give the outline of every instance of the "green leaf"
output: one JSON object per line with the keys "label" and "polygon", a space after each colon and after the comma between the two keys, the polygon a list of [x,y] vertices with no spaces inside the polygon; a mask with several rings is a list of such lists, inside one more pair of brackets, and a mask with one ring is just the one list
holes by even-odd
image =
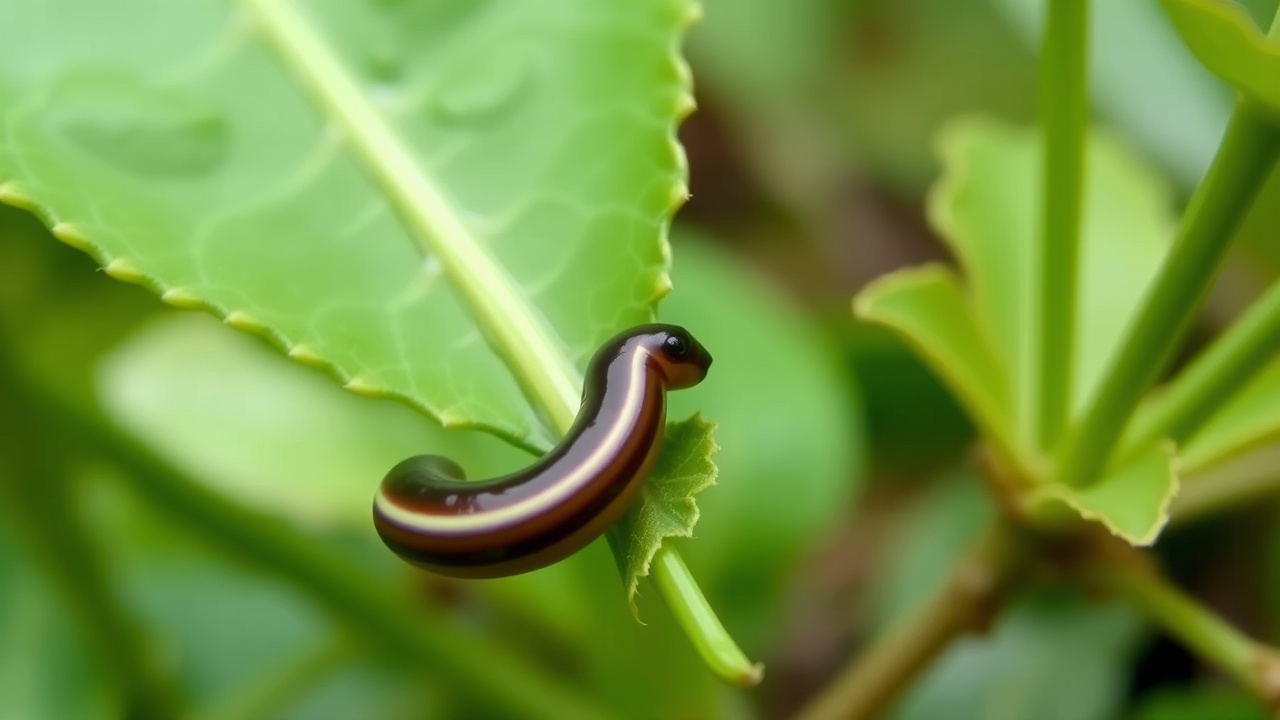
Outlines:
{"label": "green leaf", "polygon": [[895,720],[952,720],[960,718],[991,720],[1034,718],[1041,720],[1107,720],[1114,717],[1125,701],[1128,667],[1142,633],[1140,618],[1132,609],[1120,604],[1092,604],[1062,592],[1042,592],[1024,599],[1003,615],[989,636],[966,638],[952,645],[923,676],[891,718]]}
{"label": "green leaf", "polygon": [[1209,70],[1280,119],[1280,40],[1268,38],[1239,3],[1228,0],[1160,0],[1189,48]]}
{"label": "green leaf", "polygon": [[696,414],[691,419],[668,424],[652,475],[641,490],[642,500],[634,504],[616,525],[617,532],[609,534],[611,547],[625,583],[627,601],[634,616],[640,618],[635,599],[640,579],[648,575],[655,555],[666,539],[677,537],[691,537],[700,512],[693,497],[715,484],[717,470],[712,458],[719,449],[713,437],[715,426]]}
{"label": "green leaf", "polygon": [[455,458],[476,478],[501,474],[528,463],[528,456],[483,433],[443,429],[396,402],[363,399],[342,391],[317,372],[303,372],[258,341],[228,332],[206,316],[173,313],[142,328],[105,359],[97,375],[102,406],[121,426],[204,484],[248,504],[310,527],[346,527],[367,531],[370,524],[369,503],[382,477],[396,462],[414,454],[437,453]]}
{"label": "green leaf", "polygon": [[890,326],[913,344],[966,407],[974,420],[1012,461],[1019,458],[1013,438],[1009,390],[1004,362],[994,351],[954,273],[940,266],[926,266],[897,272],[881,277],[866,287],[855,301],[855,312],[860,318]]}
{"label": "green leaf", "polygon": [[1273,363],[1237,393],[1235,397],[1209,420],[1186,444],[1179,452],[1181,466],[1187,474],[1201,472],[1280,437],[1280,372],[1280,363]]}
{"label": "green leaf", "polygon": [[684,197],[682,156],[672,137],[676,119],[691,108],[687,74],[673,47],[693,13],[685,0],[614,4],[561,0],[550,6],[463,4],[451,6],[318,0],[298,9],[276,0],[186,3],[57,1],[39,6],[6,2],[0,14],[0,199],[37,211],[60,239],[89,252],[115,277],[146,284],[175,306],[208,308],[237,328],[264,333],[298,360],[329,369],[354,391],[399,397],[450,426],[482,427],[529,449],[548,445],[538,412],[558,427],[577,407],[579,366],[617,329],[647,320],[667,286],[664,229],[670,212]]}
{"label": "green leaf", "polygon": [[[930,220],[955,252],[968,284],[976,322],[988,335],[991,344],[1012,379],[1005,392],[1012,397],[1018,442],[1030,441],[1034,377],[1029,354],[1032,317],[1037,301],[1026,281],[1038,236],[1039,144],[1036,133],[981,119],[964,119],[945,128],[939,141],[946,171],[929,197]],[[1093,391],[1113,349],[1122,336],[1137,303],[1160,263],[1176,226],[1168,190],[1158,176],[1108,136],[1094,135],[1088,143],[1077,315],[1078,320],[1071,405],[1077,411]]]}
{"label": "green leaf", "polygon": [[1144,546],[1153,544],[1168,520],[1170,505],[1179,488],[1173,444],[1168,443],[1161,447],[1152,448],[1126,465],[1111,472],[1098,482],[1082,488],[1053,483],[1040,485],[1022,497],[1021,501],[1031,513],[1053,516],[1068,509],[1073,513],[1101,524],[1114,534],[1133,545]]}

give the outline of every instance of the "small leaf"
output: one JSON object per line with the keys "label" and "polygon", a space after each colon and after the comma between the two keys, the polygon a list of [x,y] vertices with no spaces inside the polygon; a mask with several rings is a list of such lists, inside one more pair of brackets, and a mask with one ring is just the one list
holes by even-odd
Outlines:
{"label": "small leaf", "polygon": [[1180,450],[1180,465],[1186,474],[1200,472],[1280,437],[1280,363],[1273,363],[1237,393],[1235,397],[1210,419]]}
{"label": "small leaf", "polygon": [[1228,0],[1161,0],[1170,17],[1190,49],[1209,70],[1259,104],[1280,120],[1280,41],[1268,38],[1239,3]]}
{"label": "small leaf", "polygon": [[1074,488],[1059,484],[1044,484],[1025,494],[1020,500],[1032,514],[1051,514],[1070,512],[1101,524],[1115,535],[1136,546],[1152,545],[1168,520],[1170,505],[1178,490],[1179,482],[1174,466],[1175,456],[1172,443],[1152,449],[1125,466],[1111,472],[1098,482],[1083,488]]}
{"label": "small leaf", "polygon": [[[929,196],[929,219],[955,252],[965,275],[976,323],[987,333],[995,353],[1008,370],[1013,418],[1020,442],[1029,442],[1034,393],[1029,340],[1038,300],[1028,282],[1033,255],[1039,235],[1039,143],[1037,133],[988,120],[971,118],[954,122],[942,131],[940,145],[946,171]],[[1095,387],[1144,290],[1158,268],[1176,226],[1169,190],[1158,175],[1106,135],[1095,135],[1089,138],[1081,245],[1076,354],[1073,366],[1072,407],[1077,411]]]}
{"label": "small leaf", "polygon": [[688,420],[668,424],[654,469],[641,492],[641,497],[615,526],[616,531],[609,534],[610,544],[624,581],[627,600],[633,615],[640,619],[635,599],[640,579],[648,575],[653,558],[666,538],[691,537],[700,514],[694,496],[715,484],[717,470],[712,458],[719,449],[713,438],[715,426],[696,414]]}
{"label": "small leaf", "polygon": [[979,326],[969,301],[952,271],[940,266],[926,266],[895,272],[878,279],[865,288],[855,301],[855,312],[861,318],[886,325],[898,332],[914,345],[961,401],[986,435],[998,444],[1011,461],[1019,457],[1012,436],[1008,385],[1003,362],[993,351],[986,335]]}

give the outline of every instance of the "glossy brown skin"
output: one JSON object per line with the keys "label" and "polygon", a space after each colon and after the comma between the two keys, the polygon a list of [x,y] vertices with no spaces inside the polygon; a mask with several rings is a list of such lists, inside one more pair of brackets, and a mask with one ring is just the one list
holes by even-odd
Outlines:
{"label": "glossy brown skin", "polygon": [[588,545],[627,510],[651,470],[662,440],[665,423],[666,391],[690,387],[703,380],[713,359],[682,327],[656,324],[634,328],[605,343],[592,359],[585,376],[583,402],[574,424],[560,444],[533,465],[520,472],[483,481],[467,482],[459,466],[440,456],[416,456],[397,465],[385,478],[374,506],[374,525],[387,546],[409,562],[442,575],[477,578],[513,575],[549,565]]}

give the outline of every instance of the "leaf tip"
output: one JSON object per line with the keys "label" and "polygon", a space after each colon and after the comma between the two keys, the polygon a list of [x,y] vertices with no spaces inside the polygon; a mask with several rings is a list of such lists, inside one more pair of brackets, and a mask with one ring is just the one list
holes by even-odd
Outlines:
{"label": "leaf tip", "polygon": [[92,254],[94,250],[93,244],[79,227],[69,222],[58,222],[50,228],[51,233],[59,240],[69,246],[86,253]]}
{"label": "leaf tip", "polygon": [[289,358],[302,364],[310,367],[319,368],[327,368],[331,364],[313,347],[303,343],[297,343],[290,348],[287,353]]}
{"label": "leaf tip", "polygon": [[269,326],[266,323],[244,311],[231,311],[224,316],[223,320],[224,324],[241,331],[261,335],[267,334],[270,330]]}
{"label": "leaf tip", "polygon": [[38,209],[37,202],[15,181],[10,180],[0,184],[0,202],[16,207],[27,210],[34,211]]}
{"label": "leaf tip", "polygon": [[342,386],[346,389],[359,395],[367,397],[382,397],[386,396],[386,391],[368,379],[360,375],[354,375]]}
{"label": "leaf tip", "polygon": [[160,296],[161,300],[167,304],[174,307],[184,309],[206,309],[209,307],[208,303],[192,290],[185,288],[175,287],[165,290]]}
{"label": "leaf tip", "polygon": [[144,284],[147,279],[146,274],[139,268],[131,262],[122,258],[117,258],[110,261],[103,269],[110,276],[121,281],[137,284]]}

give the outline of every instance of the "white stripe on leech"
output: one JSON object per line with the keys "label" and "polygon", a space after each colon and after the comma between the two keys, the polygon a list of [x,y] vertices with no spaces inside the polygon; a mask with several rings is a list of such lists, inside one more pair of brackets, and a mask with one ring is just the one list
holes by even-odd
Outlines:
{"label": "white stripe on leech", "polygon": [[505,527],[525,518],[538,516],[563,502],[586,485],[608,465],[628,438],[631,428],[631,420],[639,411],[639,406],[643,399],[643,377],[648,351],[638,346],[634,352],[627,383],[627,394],[621,410],[599,446],[575,469],[554,486],[518,502],[486,512],[456,515],[432,515],[403,509],[387,498],[380,488],[374,500],[379,513],[395,524],[411,530],[442,534],[461,534]]}

